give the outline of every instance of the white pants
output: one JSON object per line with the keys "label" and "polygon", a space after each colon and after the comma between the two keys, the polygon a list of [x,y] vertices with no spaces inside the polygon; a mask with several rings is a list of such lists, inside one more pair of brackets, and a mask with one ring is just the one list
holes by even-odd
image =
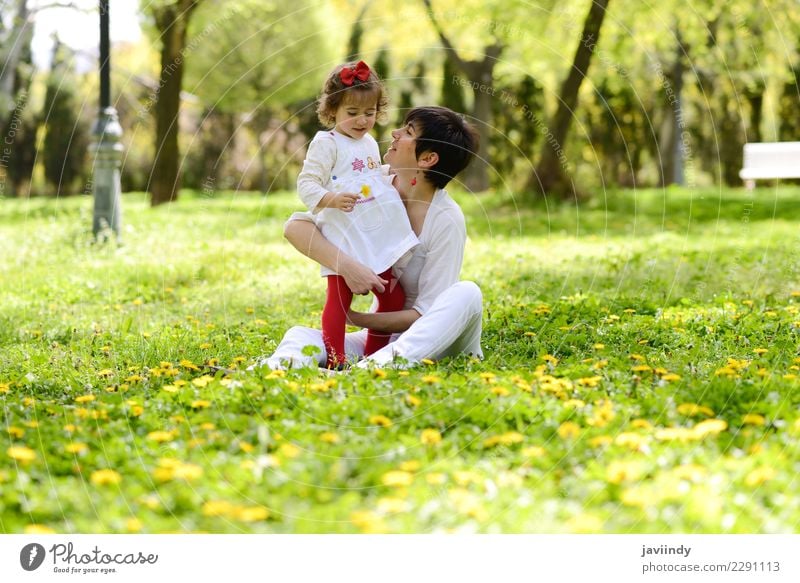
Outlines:
{"label": "white pants", "polygon": [[[360,362],[358,366],[364,367],[373,364],[381,366],[391,363],[397,357],[402,357],[410,366],[425,358],[433,360],[465,353],[479,357],[483,356],[480,344],[482,325],[482,295],[479,287],[471,281],[463,281],[455,284],[440,294],[429,311],[416,320],[406,331],[393,337],[392,342]],[[272,369],[296,368],[307,366],[324,366],[327,358],[321,331],[313,328],[295,326],[288,330],[272,355],[259,361],[256,366],[267,366]],[[367,334],[366,329],[345,335],[345,353],[354,360],[363,357]],[[309,354],[309,346],[318,348],[316,352]]]}

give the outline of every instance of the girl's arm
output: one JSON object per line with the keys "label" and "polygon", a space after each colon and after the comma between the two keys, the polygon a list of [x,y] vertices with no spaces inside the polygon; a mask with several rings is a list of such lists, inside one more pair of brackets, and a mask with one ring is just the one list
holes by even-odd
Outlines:
{"label": "girl's arm", "polygon": [[319,264],[332,270],[343,277],[349,288],[356,294],[368,294],[373,288],[383,292],[388,281],[381,278],[366,266],[343,253],[326,239],[313,222],[307,220],[289,219],[284,228],[284,236],[297,250]]}

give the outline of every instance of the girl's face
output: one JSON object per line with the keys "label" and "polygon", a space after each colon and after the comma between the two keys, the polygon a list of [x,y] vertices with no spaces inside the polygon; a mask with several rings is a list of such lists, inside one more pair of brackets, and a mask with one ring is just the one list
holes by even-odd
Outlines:
{"label": "girl's face", "polygon": [[377,109],[377,104],[376,100],[365,98],[351,98],[345,97],[337,110],[335,118],[335,129],[339,132],[353,139],[359,139],[363,137],[374,127],[376,121]]}

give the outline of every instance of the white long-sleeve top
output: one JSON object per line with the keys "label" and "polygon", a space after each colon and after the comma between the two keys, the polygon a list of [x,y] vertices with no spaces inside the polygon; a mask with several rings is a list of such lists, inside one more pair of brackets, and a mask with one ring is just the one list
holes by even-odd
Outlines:
{"label": "white long-sleeve top", "polygon": [[[369,134],[357,140],[335,131],[323,131],[317,133],[309,146],[302,170],[297,179],[298,194],[311,213],[311,217],[328,241],[379,274],[398,263],[402,263],[410,258],[410,251],[420,243],[411,227],[405,208],[397,190],[391,184],[391,177],[386,175],[380,164],[380,157],[376,141]],[[351,213],[332,208],[316,210],[320,201],[327,192],[350,192],[362,194]],[[335,271],[322,267],[322,276],[333,275]]]}
{"label": "white long-sleeve top", "polygon": [[[419,237],[420,245],[413,250],[410,259],[401,273],[395,270],[406,296],[404,309],[414,309],[423,316],[429,310],[439,295],[459,280],[464,255],[466,240],[466,228],[464,216],[458,204],[442,189],[436,192],[426,215]],[[313,214],[306,212],[293,214],[289,220],[303,220],[314,222]],[[374,301],[370,311],[375,311],[377,305]]]}

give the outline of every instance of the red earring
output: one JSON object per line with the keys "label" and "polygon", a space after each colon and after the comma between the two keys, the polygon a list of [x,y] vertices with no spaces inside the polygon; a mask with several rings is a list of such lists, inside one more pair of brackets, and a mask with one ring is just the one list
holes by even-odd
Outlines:
{"label": "red earring", "polygon": [[411,186],[415,186],[417,182],[417,180],[415,176],[411,181]]}

